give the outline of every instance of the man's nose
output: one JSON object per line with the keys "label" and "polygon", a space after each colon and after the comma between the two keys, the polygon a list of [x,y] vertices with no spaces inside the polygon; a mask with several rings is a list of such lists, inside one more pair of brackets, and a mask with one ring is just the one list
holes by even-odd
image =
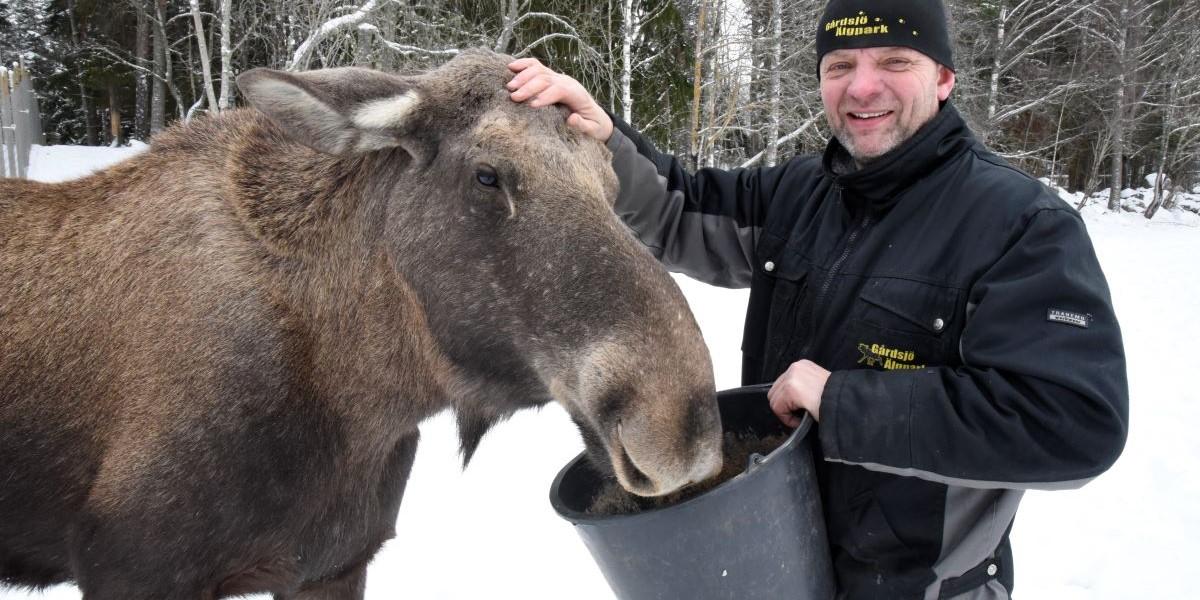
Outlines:
{"label": "man's nose", "polygon": [[854,69],[850,83],[847,89],[847,94],[856,101],[861,102],[869,101],[879,94],[883,87],[879,70],[870,64],[858,66]]}

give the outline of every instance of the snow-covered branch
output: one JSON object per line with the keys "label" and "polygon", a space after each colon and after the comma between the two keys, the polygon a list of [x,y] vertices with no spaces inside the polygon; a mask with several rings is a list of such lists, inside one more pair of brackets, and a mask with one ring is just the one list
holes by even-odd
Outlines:
{"label": "snow-covered branch", "polygon": [[[800,135],[814,124],[824,117],[824,111],[821,111],[808,119],[799,127],[790,133],[779,138],[778,145],[786,144]],[[748,159],[739,166],[741,168],[747,168],[752,166],[764,157],[767,151],[764,150]]]}
{"label": "snow-covered branch", "polygon": [[514,56],[518,58],[525,56],[531,52],[532,50],[545,43],[555,39],[565,39],[573,41],[577,43],[581,50],[594,56],[598,56],[595,50],[589,47],[584,40],[575,35],[563,33],[552,33],[543,36],[528,45]]}
{"label": "snow-covered branch", "polygon": [[295,71],[307,68],[308,59],[315,49],[315,46],[332,34],[345,28],[361,23],[375,11],[378,5],[378,0],[368,0],[353,12],[327,21],[315,29],[299,46],[286,66],[286,70]]}
{"label": "snow-covered branch", "polygon": [[377,41],[385,47],[391,50],[406,56],[416,54],[435,56],[453,56],[459,54],[459,49],[442,49],[438,50],[430,49],[409,45],[400,44],[387,39],[383,35],[383,34],[377,26],[365,23],[358,26],[358,30],[374,33]]}
{"label": "snow-covered branch", "polygon": [[572,33],[578,35],[578,32],[572,24],[561,17],[553,14],[541,12],[529,12],[522,15],[515,20],[512,25],[514,29],[527,20],[533,18],[543,18],[554,22],[562,26]]}

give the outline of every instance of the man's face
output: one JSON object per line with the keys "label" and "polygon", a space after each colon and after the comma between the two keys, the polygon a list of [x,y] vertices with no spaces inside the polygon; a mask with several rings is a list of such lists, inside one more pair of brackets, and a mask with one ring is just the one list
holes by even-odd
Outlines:
{"label": "man's face", "polygon": [[827,120],[834,135],[860,166],[879,157],[908,139],[937,113],[939,102],[947,99],[955,83],[954,73],[918,51],[903,47],[881,47],[877,48],[834,50],[824,55],[819,66],[821,75],[820,87]]}

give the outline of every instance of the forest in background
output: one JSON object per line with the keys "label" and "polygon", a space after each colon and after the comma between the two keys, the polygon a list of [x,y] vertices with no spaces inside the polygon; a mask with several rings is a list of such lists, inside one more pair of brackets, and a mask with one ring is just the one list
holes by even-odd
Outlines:
{"label": "forest in background", "polygon": [[[47,143],[100,145],[147,137],[172,123],[237,105],[236,74],[257,66],[297,70],[352,65],[409,73],[438,65],[463,48],[482,47],[518,56],[532,56],[581,80],[598,101],[648,135],[662,149],[687,158],[694,166],[730,167],[773,164],[792,155],[821,151],[826,135],[815,66],[815,29],[825,0],[8,0],[0,0],[0,62],[23,61],[35,75]],[[1171,204],[1172,192],[1200,185],[1200,3],[1195,0],[948,0],[958,82],[952,100],[987,145],[1032,174],[1086,195],[1109,187],[1109,208],[1119,208],[1119,192],[1157,173],[1153,207]]]}

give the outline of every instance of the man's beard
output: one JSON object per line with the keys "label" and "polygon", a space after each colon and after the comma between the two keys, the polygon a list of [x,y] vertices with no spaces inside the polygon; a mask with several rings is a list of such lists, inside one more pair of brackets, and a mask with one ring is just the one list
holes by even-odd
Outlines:
{"label": "man's beard", "polygon": [[834,136],[845,149],[854,161],[857,167],[861,168],[886,154],[897,147],[910,137],[914,133],[898,126],[888,132],[887,139],[880,151],[867,155],[855,144],[853,136],[844,127],[834,128],[832,132]]}

